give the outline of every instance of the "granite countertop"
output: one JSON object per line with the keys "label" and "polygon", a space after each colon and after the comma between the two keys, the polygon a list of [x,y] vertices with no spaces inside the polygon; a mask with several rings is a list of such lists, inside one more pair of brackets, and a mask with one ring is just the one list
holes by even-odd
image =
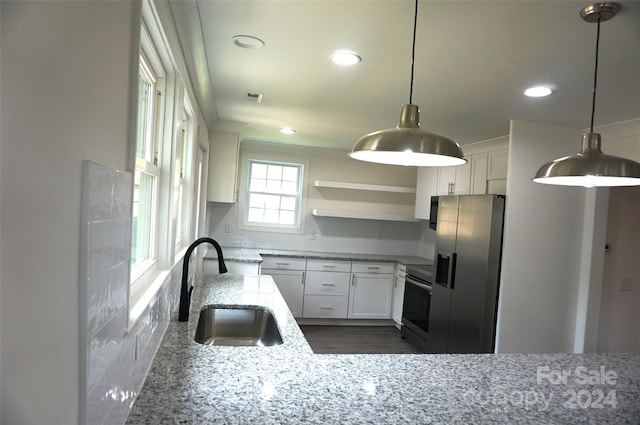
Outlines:
{"label": "granite countertop", "polygon": [[[282,256],[300,258],[331,260],[360,261],[395,262],[406,265],[411,264],[433,265],[433,260],[418,256],[387,254],[345,253],[337,252],[315,251],[288,250],[265,248],[222,247],[224,258],[229,261],[256,263],[262,262],[264,256]],[[214,248],[209,248],[204,255],[204,259],[217,259],[217,254]]]}
{"label": "granite countertop", "polygon": [[[501,424],[640,424],[640,354],[545,354],[417,355],[314,355],[270,276],[206,275],[197,281],[189,323],[170,322],[145,382],[128,418],[127,424],[209,424],[214,423],[237,424]],[[200,307],[210,303],[262,306],[272,309],[285,342],[276,347],[239,347],[203,346],[193,341]]]}

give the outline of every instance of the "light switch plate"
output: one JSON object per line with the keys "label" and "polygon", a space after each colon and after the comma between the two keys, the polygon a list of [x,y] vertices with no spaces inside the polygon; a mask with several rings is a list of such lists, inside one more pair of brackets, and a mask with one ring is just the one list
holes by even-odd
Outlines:
{"label": "light switch plate", "polygon": [[624,276],[620,278],[620,286],[619,290],[622,291],[632,291],[633,289],[633,278],[631,277],[626,277]]}

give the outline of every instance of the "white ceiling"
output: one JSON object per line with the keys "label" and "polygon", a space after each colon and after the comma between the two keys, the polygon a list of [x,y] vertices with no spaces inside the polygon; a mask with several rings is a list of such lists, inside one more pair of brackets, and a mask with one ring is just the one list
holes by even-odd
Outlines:
{"label": "white ceiling", "polygon": [[[349,150],[357,138],[369,132],[396,126],[402,104],[409,101],[414,2],[410,0],[299,1],[258,1],[172,0],[171,5],[199,101],[212,128],[238,128],[245,139]],[[422,128],[450,137],[462,145],[508,135],[510,118],[583,129],[589,126],[597,25],[584,22],[578,14],[586,1],[419,1],[413,103],[420,106]],[[640,1],[621,1],[622,9],[614,19],[601,24],[600,59],[595,126],[640,118]],[[355,50],[364,60],[352,68],[337,67],[328,58],[337,49]],[[551,84],[557,91],[547,99],[524,98],[522,90],[533,84]],[[242,49],[232,44],[231,37],[240,34],[257,36],[267,44],[263,49]],[[247,92],[264,94],[262,104],[254,104],[245,100]],[[298,130],[294,136],[284,136],[277,130],[286,125]]]}

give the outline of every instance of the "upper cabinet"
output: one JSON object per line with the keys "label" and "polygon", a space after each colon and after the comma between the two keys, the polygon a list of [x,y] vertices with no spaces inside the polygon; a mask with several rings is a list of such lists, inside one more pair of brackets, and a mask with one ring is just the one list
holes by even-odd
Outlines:
{"label": "upper cabinet", "polygon": [[470,193],[470,184],[472,159],[467,155],[467,163],[459,166],[443,167],[438,167],[439,171],[437,189],[437,195],[462,195]]}
{"label": "upper cabinet", "polygon": [[430,197],[436,196],[479,194],[506,194],[506,185],[508,154],[508,148],[501,148],[477,152],[465,156],[468,162],[464,165],[451,167],[419,167],[417,175],[415,207],[415,218],[428,220],[430,213]]}
{"label": "upper cabinet", "polygon": [[209,151],[208,177],[207,188],[207,201],[230,203],[236,202],[237,186],[237,170],[239,150],[239,135],[235,133],[216,131],[209,132],[209,140],[210,144]]}

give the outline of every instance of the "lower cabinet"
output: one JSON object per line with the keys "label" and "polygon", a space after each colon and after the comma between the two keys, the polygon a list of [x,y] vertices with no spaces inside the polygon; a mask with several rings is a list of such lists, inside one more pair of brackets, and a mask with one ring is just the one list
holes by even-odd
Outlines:
{"label": "lower cabinet", "polygon": [[303,304],[306,260],[298,258],[276,257],[269,257],[264,260],[262,265],[261,274],[272,276],[278,288],[294,317],[302,317],[303,311]]}
{"label": "lower cabinet", "polygon": [[[339,261],[280,257],[266,257],[262,264],[261,275],[271,275],[294,317],[299,318],[330,319],[391,319],[394,288],[394,263],[382,262]],[[397,307],[393,307],[394,313]]]}
{"label": "lower cabinet", "polygon": [[313,260],[309,259],[307,263],[306,281],[305,283],[303,317],[306,318],[347,318],[347,314],[349,295],[349,289],[351,262],[347,261],[333,261]]}
{"label": "lower cabinet", "polygon": [[391,318],[391,311],[393,283],[393,271],[394,265],[386,263],[354,263],[352,267],[351,287],[349,301],[348,318],[357,319],[387,319]]}
{"label": "lower cabinet", "polygon": [[269,275],[273,278],[278,288],[294,317],[302,317],[303,309],[304,279],[304,271],[288,271],[263,269],[261,274]]}

